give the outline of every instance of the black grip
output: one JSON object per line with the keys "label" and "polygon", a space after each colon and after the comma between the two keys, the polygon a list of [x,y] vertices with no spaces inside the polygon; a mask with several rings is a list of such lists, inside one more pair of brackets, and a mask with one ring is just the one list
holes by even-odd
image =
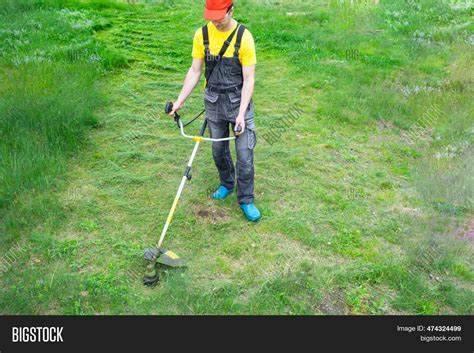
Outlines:
{"label": "black grip", "polygon": [[168,114],[172,111],[173,105],[173,103],[171,102],[167,102],[165,105],[165,113]]}
{"label": "black grip", "polygon": [[235,126],[234,131],[234,136],[239,137],[235,134],[237,133],[240,133],[242,131],[242,127],[240,125],[236,125],[238,126]]}
{"label": "black grip", "polygon": [[[165,113],[168,114],[173,110],[173,103],[171,102],[167,102],[165,105]],[[178,113],[176,112],[175,111],[174,118],[174,119],[178,126],[179,128],[179,121],[180,117]]]}

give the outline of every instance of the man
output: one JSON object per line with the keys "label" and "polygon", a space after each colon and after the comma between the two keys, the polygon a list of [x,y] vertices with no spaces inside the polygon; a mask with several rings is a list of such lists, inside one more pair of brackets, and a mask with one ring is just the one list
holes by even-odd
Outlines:
{"label": "man", "polygon": [[[256,136],[254,120],[253,94],[256,59],[255,47],[252,35],[245,27],[237,23],[232,17],[234,10],[232,0],[207,0],[203,18],[212,21],[195,32],[192,55],[193,59],[192,66],[189,70],[179,97],[173,104],[172,116],[180,109],[198,83],[201,75],[204,62],[206,66],[206,87],[203,94],[210,135],[214,138],[229,137],[229,124],[236,131],[237,181],[237,200],[246,217],[251,221],[258,221],[261,217],[261,213],[254,204],[254,171],[253,150],[256,144]],[[219,173],[220,185],[212,195],[212,199],[224,199],[232,192],[235,186],[235,168],[231,157],[228,140],[223,142],[213,142],[212,147],[214,161]],[[228,48],[218,61],[218,56],[227,39]]]}

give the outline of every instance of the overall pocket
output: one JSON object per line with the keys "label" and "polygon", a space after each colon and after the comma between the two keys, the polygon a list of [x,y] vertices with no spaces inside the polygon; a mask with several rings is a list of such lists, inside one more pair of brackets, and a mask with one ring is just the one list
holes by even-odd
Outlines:
{"label": "overall pocket", "polygon": [[255,148],[257,141],[256,131],[254,129],[246,128],[243,134],[238,137],[235,143],[236,143],[236,149],[239,150],[252,150]]}
{"label": "overall pocket", "polygon": [[241,76],[243,75],[242,70],[243,69],[233,68],[229,70],[229,74],[232,76]]}
{"label": "overall pocket", "polygon": [[[241,99],[241,91],[237,92],[230,92],[228,96],[229,96],[229,107],[230,112],[232,112],[234,118],[236,118],[238,114],[240,109]],[[253,99],[252,97],[249,103],[245,112],[245,120],[253,119],[254,117],[254,108]]]}
{"label": "overall pocket", "polygon": [[257,141],[256,128],[255,123],[253,117],[249,118],[251,119],[246,120],[246,129],[248,132],[248,136],[247,140],[248,146],[249,149],[253,149],[256,145]]}
{"label": "overall pocket", "polygon": [[[248,149],[253,150],[257,143],[257,138],[256,129],[253,117],[252,119],[246,120],[246,125],[244,133],[238,137],[236,141],[236,145],[237,149]],[[232,129],[236,126],[232,125]]]}
{"label": "overall pocket", "polygon": [[226,110],[227,110],[228,118],[232,121],[234,121],[237,117],[240,109],[241,95],[241,91],[231,91],[227,94],[229,99],[227,103]]}
{"label": "overall pocket", "polygon": [[230,103],[233,104],[240,104],[242,91],[230,91],[228,94]]}
{"label": "overall pocket", "polygon": [[217,120],[218,116],[218,102],[219,94],[211,91],[210,92],[209,88],[206,88],[203,93],[204,103],[206,111],[206,117],[211,120]]}
{"label": "overall pocket", "polygon": [[257,143],[257,138],[255,129],[248,129],[248,140],[247,138],[248,148],[253,150]]}

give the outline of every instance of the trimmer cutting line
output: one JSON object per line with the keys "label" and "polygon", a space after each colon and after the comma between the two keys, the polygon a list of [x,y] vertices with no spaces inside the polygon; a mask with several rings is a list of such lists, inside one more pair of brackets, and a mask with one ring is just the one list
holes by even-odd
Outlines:
{"label": "trimmer cutting line", "polygon": [[[195,145],[179,186],[176,196],[170,210],[157,245],[155,248],[149,248],[145,249],[144,256],[146,260],[150,261],[148,268],[148,272],[144,278],[144,285],[155,285],[159,280],[159,275],[156,269],[156,262],[171,267],[182,267],[186,266],[185,262],[177,255],[173,251],[162,248],[162,244],[165,237],[185,184],[187,180],[191,180],[191,170],[192,164],[197,152],[199,145],[202,141],[207,141],[216,142],[233,140],[237,138],[237,136],[217,139],[203,137],[207,124],[207,120],[205,119],[198,135],[194,136],[187,135],[184,131],[183,124],[178,113],[175,112],[174,119],[180,129],[181,134],[183,137],[192,139],[195,141]],[[165,113],[169,114],[172,110],[173,106],[172,102],[167,102],[165,108]],[[241,132],[241,126],[236,126],[235,132]]]}

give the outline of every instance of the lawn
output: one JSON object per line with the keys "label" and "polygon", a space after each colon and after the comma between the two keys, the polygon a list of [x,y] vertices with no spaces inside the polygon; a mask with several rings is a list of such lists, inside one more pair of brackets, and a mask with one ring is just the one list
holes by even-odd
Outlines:
{"label": "lawn", "polygon": [[[185,269],[160,268],[161,282],[151,289],[141,284],[146,267],[142,249],[156,244],[194,143],[180,137],[175,123],[162,112],[165,102],[177,98],[190,63],[193,32],[202,25],[203,1],[165,0],[117,2],[101,0],[88,1],[10,0],[0,4],[0,314],[474,314],[474,221],[473,28],[471,1],[327,1],[235,0],[235,18],[250,28],[256,43],[258,61],[254,99],[258,142],[255,150],[256,202],[264,216],[258,223],[246,222],[234,195],[223,201],[210,200],[209,194],[219,183],[209,144],[203,143],[193,164],[193,178],[186,186],[164,244],[188,261]],[[180,112],[186,121],[202,110],[201,83]],[[200,123],[188,127],[197,132]]]}

